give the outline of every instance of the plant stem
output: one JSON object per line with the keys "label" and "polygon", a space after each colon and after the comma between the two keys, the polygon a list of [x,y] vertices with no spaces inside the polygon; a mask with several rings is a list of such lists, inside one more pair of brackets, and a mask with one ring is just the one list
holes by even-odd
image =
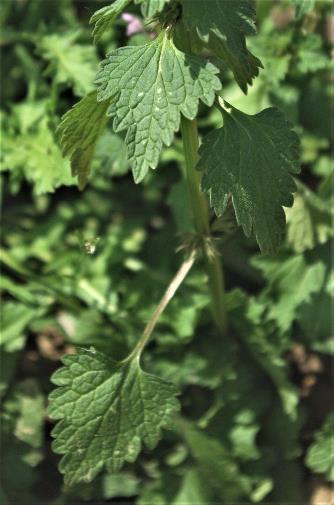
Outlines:
{"label": "plant stem", "polygon": [[214,247],[210,248],[206,246],[210,239],[209,216],[208,204],[205,196],[200,190],[200,184],[201,174],[195,169],[198,159],[198,149],[199,145],[197,125],[196,120],[189,120],[181,115],[181,127],[185,157],[186,171],[186,175],[190,196],[191,204],[195,227],[198,235],[201,240],[203,252],[205,260],[211,294],[211,300],[214,319],[216,324],[224,335],[227,331],[227,316],[224,297],[225,293],[224,288],[224,278],[222,266],[220,258]]}
{"label": "plant stem", "polygon": [[140,357],[140,356],[150,337],[157,323],[159,318],[171,300],[189,272],[193,265],[196,257],[196,250],[192,250],[192,251],[186,260],[182,264],[171,282],[167,288],[156,309],[145,327],[145,328],[140,339],[128,358],[126,360],[132,359],[135,356]]}

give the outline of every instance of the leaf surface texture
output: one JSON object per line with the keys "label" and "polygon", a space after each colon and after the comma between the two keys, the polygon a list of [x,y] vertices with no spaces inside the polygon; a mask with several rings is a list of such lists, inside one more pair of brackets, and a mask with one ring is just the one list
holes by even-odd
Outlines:
{"label": "leaf surface texture", "polygon": [[69,355],[64,358],[65,367],[56,372],[53,377],[53,382],[59,386],[51,395],[50,415],[55,419],[62,419],[53,430],[55,451],[65,456],[61,459],[60,470],[65,473],[65,481],[69,484],[81,481],[91,481],[104,465],[110,473],[118,471],[125,461],[134,461],[137,457],[143,442],[151,449],[156,445],[160,437],[161,428],[168,425],[172,414],[179,406],[175,397],[176,391],[173,385],[155,376],[146,373],[141,370],[137,359],[127,362],[119,363],[112,361],[103,354],[93,351],[80,350],[77,355]]}
{"label": "leaf surface texture", "polygon": [[202,189],[209,194],[211,204],[218,215],[223,214],[231,196],[238,222],[248,237],[253,230],[262,252],[273,252],[278,248],[285,230],[285,216],[282,206],[290,207],[293,202],[292,192],[297,189],[291,174],[299,173],[298,152],[299,144],[297,135],[290,128],[282,113],[274,108],[265,109],[261,113],[251,116],[232,108],[229,112],[223,111],[224,126],[208,134],[204,139],[200,151],[201,158],[198,167],[203,172]]}
{"label": "leaf surface texture", "polygon": [[195,28],[201,38],[209,44],[211,50],[232,70],[239,85],[244,92],[247,92],[247,84],[251,84],[253,79],[258,73],[258,68],[262,66],[261,62],[247,49],[246,42],[246,36],[256,33],[255,21],[256,17],[256,13],[252,3],[248,0],[211,0],[203,3],[198,1],[190,0],[183,0],[183,16],[186,26],[190,29]]}
{"label": "leaf surface texture", "polygon": [[61,142],[63,150],[63,154],[71,156],[71,162],[72,174],[78,176],[80,190],[83,189],[86,184],[92,159],[95,149],[97,140],[105,127],[107,122],[106,112],[109,104],[108,102],[97,102],[96,90],[85,97],[64,115],[58,130],[61,136]]}
{"label": "leaf surface texture", "polygon": [[188,120],[196,117],[200,100],[210,106],[214,102],[215,94],[221,87],[220,81],[216,75],[218,71],[213,65],[202,58],[185,54],[177,49],[167,36],[162,36],[147,45],[132,47],[123,47],[112,52],[102,64],[102,68],[98,74],[96,82],[98,86],[98,100],[103,101],[112,98],[112,104],[107,113],[114,118],[113,125],[116,132],[127,130],[125,141],[128,149],[128,156],[132,166],[135,181],[140,182],[145,176],[149,168],[156,168],[163,144],[169,146],[172,142],[175,132],[179,129],[181,112]]}

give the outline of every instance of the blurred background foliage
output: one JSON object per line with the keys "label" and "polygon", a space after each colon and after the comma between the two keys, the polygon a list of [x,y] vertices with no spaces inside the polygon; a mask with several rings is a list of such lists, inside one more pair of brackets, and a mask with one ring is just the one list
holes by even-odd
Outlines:
{"label": "blurred background foliage", "polygon": [[[248,42],[265,67],[245,97],[226,70],[222,67],[223,97],[246,113],[255,113],[268,106],[277,106],[285,112],[301,136],[302,170],[293,208],[287,210],[287,233],[284,245],[276,257],[260,256],[255,243],[237,229],[232,211],[212,222],[226,272],[230,334],[224,341],[212,328],[205,274],[198,264],[164,314],[144,358],[145,368],[174,381],[181,389],[182,415],[153,452],[144,450],[135,464],[127,465],[119,475],[102,474],[90,484],[66,488],[57,469],[58,457],[50,451],[52,423],[46,413],[46,398],[52,387],[49,376],[60,364],[60,358],[76,346],[94,346],[117,359],[125,356],[137,339],[182,257],[176,251],[193,230],[183,175],[182,145],[180,139],[164,150],[159,167],[136,187],[129,171],[122,137],[107,129],[97,146],[88,187],[80,194],[70,173],[69,161],[62,158],[56,131],[61,115],[90,90],[101,57],[119,45],[141,44],[150,39],[150,26],[129,37],[126,22],[120,18],[96,48],[92,43],[89,19],[93,12],[109,2],[94,0],[5,0],[1,5],[2,135],[1,170],[2,174],[1,319],[2,327],[0,392],[2,399],[1,424],[2,466],[0,495],[3,505],[58,505],[111,502],[144,505],[179,505],[187,503],[331,503],[330,480],[334,478],[333,423],[331,384],[333,274],[330,259],[333,230],[333,167],[330,156],[333,139],[333,68],[331,60],[334,19],[329,2],[257,0],[259,33]],[[219,113],[202,107],[199,122],[202,134],[220,123]],[[140,10],[132,6],[128,11],[140,17]]]}

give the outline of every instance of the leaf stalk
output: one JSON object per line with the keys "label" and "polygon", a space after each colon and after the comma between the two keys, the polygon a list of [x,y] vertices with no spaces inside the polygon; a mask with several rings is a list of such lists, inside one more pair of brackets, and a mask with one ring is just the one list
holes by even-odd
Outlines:
{"label": "leaf stalk", "polygon": [[126,360],[132,360],[135,356],[139,358],[144,348],[148,342],[153,331],[161,315],[188,274],[192,267],[195,261],[197,252],[194,248],[185,260],[184,260],[176,274],[167,288],[152,316],[145,327],[140,339],[131,353]]}

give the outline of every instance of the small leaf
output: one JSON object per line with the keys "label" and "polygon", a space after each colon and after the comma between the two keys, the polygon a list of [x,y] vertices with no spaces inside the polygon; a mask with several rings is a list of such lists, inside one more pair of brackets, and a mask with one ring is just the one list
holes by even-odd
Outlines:
{"label": "small leaf", "polygon": [[[110,5],[102,8],[95,12],[91,18],[90,23],[95,25],[93,32],[94,42],[97,43],[100,39],[104,32],[110,30],[115,20],[126,8],[131,2],[131,0],[116,0]],[[164,6],[170,0],[135,0],[135,4],[141,4],[142,13],[146,17],[150,17],[162,10]]]}
{"label": "small leaf", "polygon": [[320,292],[324,285],[326,270],[326,265],[320,260],[313,263],[308,262],[304,255],[300,254],[287,258],[282,255],[278,255],[273,258],[267,257],[260,257],[252,259],[252,264],[262,270],[267,282],[266,284],[265,295],[271,299],[267,315],[268,319],[274,320],[283,333],[288,331],[297,316],[297,310],[302,304],[310,302],[314,294]]}
{"label": "small leaf", "polygon": [[183,18],[188,29],[196,28],[199,35],[204,41],[208,43],[210,48],[233,72],[236,80],[243,91],[247,93],[247,84],[251,84],[254,77],[258,75],[258,70],[262,65],[259,59],[250,53],[246,46],[246,35],[252,34],[256,33],[255,20],[255,11],[252,4],[249,0],[211,0],[203,6],[202,2],[190,0],[183,0]]}
{"label": "small leaf", "polygon": [[324,473],[329,481],[334,481],[334,454],[333,450],[334,446],[334,412],[328,416],[320,430],[315,435],[315,440],[311,445],[308,450],[306,458],[306,465],[312,470],[317,473]]}
{"label": "small leaf", "polygon": [[305,186],[299,183],[297,192],[294,199],[294,204],[292,208],[286,209],[286,213],[288,228],[287,241],[297,253],[304,252],[305,250],[314,248],[318,244],[325,244],[334,234],[334,220],[333,222],[334,209],[329,205],[327,201],[321,199],[317,194],[313,192]]}
{"label": "small leaf", "polygon": [[48,114],[44,103],[35,101],[24,105],[24,109],[18,106],[12,115],[12,119],[17,118],[21,124],[15,125],[15,128],[9,127],[6,131],[6,139],[2,153],[0,171],[10,171],[11,178],[17,182],[24,178],[33,185],[34,195],[40,195],[54,191],[61,185],[69,186],[76,183],[71,174],[68,160],[64,160],[54,134],[50,127]]}
{"label": "small leaf", "polygon": [[177,49],[169,38],[163,34],[157,39],[146,45],[134,47],[123,47],[112,52],[102,64],[102,68],[98,74],[96,82],[98,86],[98,101],[113,99],[113,102],[107,113],[114,118],[113,126],[116,132],[127,130],[125,141],[128,149],[128,156],[132,166],[135,181],[140,182],[145,176],[149,168],[156,168],[163,144],[169,146],[172,142],[174,134],[180,127],[180,112],[189,119],[193,119],[197,113],[200,99],[207,105],[212,105],[216,92],[222,87],[217,76],[218,69],[202,58],[185,54]]}
{"label": "small leaf", "polygon": [[296,19],[300,19],[306,14],[313,9],[315,4],[315,0],[290,0],[291,3],[295,5],[295,15]]}
{"label": "small leaf", "polygon": [[91,18],[90,23],[95,25],[93,32],[94,42],[98,42],[105,31],[110,30],[116,17],[124,10],[131,1],[132,0],[116,0],[110,5],[102,8],[95,12]]}
{"label": "small leaf", "polygon": [[83,189],[86,184],[97,141],[107,123],[107,119],[106,112],[109,105],[109,101],[103,102],[97,102],[97,92],[93,91],[81,100],[63,116],[62,121],[57,130],[61,136],[61,142],[64,156],[70,155],[71,161],[72,175],[78,176],[79,188]]}
{"label": "small leaf", "polygon": [[218,215],[224,214],[230,195],[236,214],[237,221],[248,238],[253,230],[262,252],[274,252],[278,248],[285,230],[285,216],[282,206],[290,207],[293,202],[292,192],[297,189],[291,174],[299,173],[298,154],[298,137],[290,128],[282,113],[273,107],[251,117],[231,107],[230,112],[223,111],[224,127],[208,134],[204,139],[200,151],[201,158],[197,168],[203,171],[202,189],[209,194],[211,204]]}
{"label": "small leaf", "polygon": [[178,407],[175,386],[157,377],[143,372],[137,359],[118,363],[110,360],[106,355],[91,351],[80,350],[77,355],[69,355],[64,358],[65,367],[56,372],[53,377],[54,383],[61,387],[50,394],[51,405],[49,409],[50,417],[61,420],[53,431],[55,452],[64,454],[60,464],[60,469],[65,475],[65,481],[70,484],[82,481],[90,482],[104,466],[111,472],[117,472],[125,461],[133,462],[137,457],[143,442],[151,449],[156,445],[160,437],[160,430],[170,423],[172,414]]}
{"label": "small leaf", "polygon": [[17,403],[17,408],[18,410],[14,433],[16,437],[32,447],[39,448],[43,442],[43,427],[45,407],[44,402],[44,397],[40,390],[37,382],[32,379],[27,379],[20,383],[15,390],[15,394],[14,398]]}

